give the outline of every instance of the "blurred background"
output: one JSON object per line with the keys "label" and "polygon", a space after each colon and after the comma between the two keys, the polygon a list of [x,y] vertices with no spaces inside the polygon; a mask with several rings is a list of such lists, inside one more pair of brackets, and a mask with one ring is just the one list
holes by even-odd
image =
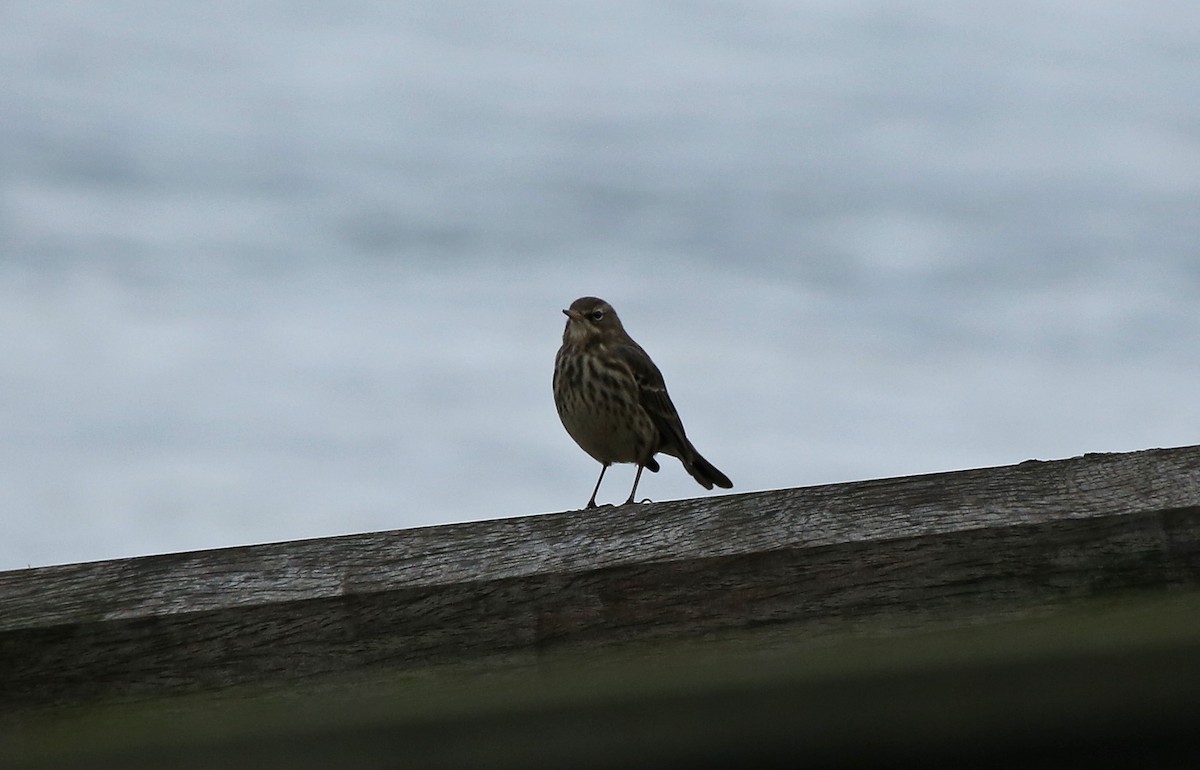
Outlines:
{"label": "blurred background", "polygon": [[[953,2],[603,2],[73,2],[14,0],[0,14],[0,569],[548,512],[582,507],[600,468],[560,428],[549,385],[567,304],[585,293],[607,298],[662,369],[692,439],[741,492],[1200,442],[1200,6],[1193,1],[1044,0],[987,5]],[[656,501],[704,494],[672,458],[639,489]],[[610,470],[600,499],[624,500],[633,466]]]}

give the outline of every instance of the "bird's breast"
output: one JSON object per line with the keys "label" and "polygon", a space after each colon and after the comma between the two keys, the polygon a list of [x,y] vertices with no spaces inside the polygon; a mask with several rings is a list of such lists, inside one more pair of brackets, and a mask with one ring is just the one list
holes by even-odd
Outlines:
{"label": "bird's breast", "polygon": [[601,356],[573,351],[565,347],[557,358],[554,379],[554,392],[557,411],[566,430],[581,448],[600,463],[638,462],[646,459],[657,442],[657,431],[650,417],[638,400],[637,386],[626,368],[606,365]]}

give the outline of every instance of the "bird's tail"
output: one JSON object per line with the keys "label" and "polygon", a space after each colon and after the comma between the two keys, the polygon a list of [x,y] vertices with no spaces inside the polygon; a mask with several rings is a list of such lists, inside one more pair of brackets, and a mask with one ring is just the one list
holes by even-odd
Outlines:
{"label": "bird's tail", "polygon": [[682,459],[684,467],[691,476],[706,489],[711,490],[715,486],[727,489],[732,487],[732,483],[728,477],[709,462],[692,448],[689,459]]}

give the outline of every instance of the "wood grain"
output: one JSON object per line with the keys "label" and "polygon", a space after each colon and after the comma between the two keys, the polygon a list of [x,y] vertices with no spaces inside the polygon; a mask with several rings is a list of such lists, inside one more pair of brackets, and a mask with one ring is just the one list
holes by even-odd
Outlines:
{"label": "wood grain", "polygon": [[1004,612],[1081,598],[1200,584],[1200,445],[945,473],[555,514],[0,573],[0,708],[72,703],[293,679],[378,665],[416,666],[502,654],[535,655],[547,646],[675,637],[768,623],[821,623],[863,617],[891,617],[908,625],[937,614]]}

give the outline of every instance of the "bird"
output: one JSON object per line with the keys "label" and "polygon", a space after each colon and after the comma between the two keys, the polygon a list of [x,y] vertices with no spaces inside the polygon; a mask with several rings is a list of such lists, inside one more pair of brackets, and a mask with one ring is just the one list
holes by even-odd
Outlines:
{"label": "bird", "polygon": [[567,316],[562,345],[556,354],[552,385],[556,408],[565,430],[580,447],[603,466],[586,508],[597,508],[596,497],[607,468],[614,463],[634,463],[638,468],[626,505],[633,502],[643,469],[658,473],[660,466],[654,455],[661,453],[678,458],[687,472],[706,489],[733,487],[729,478],[698,453],[686,434],[679,415],[668,394],[662,374],[645,350],[628,335],[612,306],[601,298],[586,296],[575,300],[563,313]]}

